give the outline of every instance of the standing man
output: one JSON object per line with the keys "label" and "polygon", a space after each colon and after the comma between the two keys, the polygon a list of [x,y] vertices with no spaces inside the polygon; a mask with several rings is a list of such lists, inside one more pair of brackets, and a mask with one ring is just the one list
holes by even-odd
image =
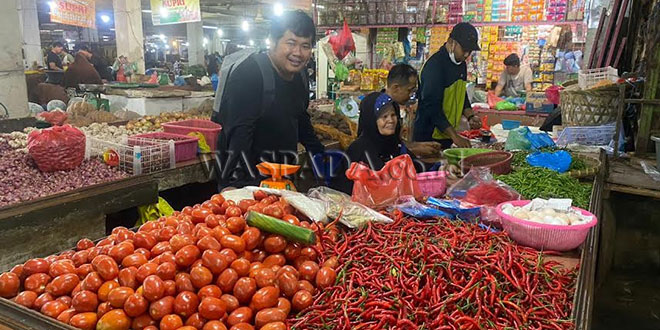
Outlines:
{"label": "standing man", "polygon": [[80,84],[101,84],[103,83],[99,74],[90,62],[92,54],[87,45],[81,45],[78,49],[74,62],[70,64],[64,75],[64,83],[66,88],[78,88]]}
{"label": "standing man", "polygon": [[473,112],[466,92],[467,66],[465,62],[472,52],[480,50],[478,43],[478,33],[474,26],[468,23],[459,23],[452,29],[448,41],[433,55],[429,58],[422,69],[420,87],[418,93],[419,104],[414,125],[413,141],[438,141],[444,148],[448,148],[455,144],[460,147],[471,147],[470,142],[458,134],[456,130],[460,123],[462,117],[466,117],[473,129],[481,126],[479,117]]}
{"label": "standing man", "polygon": [[495,90],[496,97],[503,95],[506,97],[520,97],[524,91],[528,96],[532,91],[533,74],[529,65],[525,65],[521,66],[521,61],[517,54],[513,53],[505,58],[504,63],[506,67],[501,75]]}
{"label": "standing man", "polygon": [[46,61],[48,70],[63,71],[63,67],[62,62],[60,55],[64,48],[63,44],[60,42],[54,42],[52,45],[51,50],[47,53],[47,57]]}
{"label": "standing man", "polygon": [[300,141],[309,153],[319,153],[325,150],[315,134],[307,111],[309,96],[305,70],[312,53],[316,31],[312,19],[302,11],[285,12],[285,14],[271,24],[270,39],[275,43],[268,52],[253,53],[236,67],[229,76],[220,100],[219,112],[215,118],[223,127],[218,140],[218,148],[219,188],[258,185],[261,180],[255,166],[262,161],[267,161],[279,163],[292,162],[291,155],[298,155],[297,146]]}

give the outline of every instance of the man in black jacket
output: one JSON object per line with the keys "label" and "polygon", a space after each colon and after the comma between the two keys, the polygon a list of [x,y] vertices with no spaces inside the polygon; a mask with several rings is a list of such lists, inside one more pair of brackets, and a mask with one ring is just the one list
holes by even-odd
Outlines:
{"label": "man in black jacket", "polygon": [[442,148],[448,148],[453,144],[462,147],[470,147],[470,142],[458,134],[456,129],[460,123],[462,117],[466,117],[474,129],[481,126],[479,117],[473,112],[466,92],[467,66],[465,62],[472,52],[480,50],[478,43],[478,34],[475,28],[469,23],[458,23],[452,30],[448,40],[435,54],[431,56],[423,66],[418,94],[419,102],[414,126],[413,141],[436,141],[442,144]]}
{"label": "man in black jacket", "polygon": [[[272,23],[270,36],[273,46],[267,53],[255,53],[239,64],[229,76],[222,98],[219,114],[219,122],[223,126],[218,143],[219,188],[258,185],[262,179],[256,169],[256,165],[263,161],[292,164],[296,162],[298,142],[302,143],[308,152],[313,154],[323,152],[324,148],[316,136],[307,111],[309,100],[307,81],[300,73],[306,66],[312,54],[315,36],[315,27],[311,18],[302,11],[286,12],[282,17]],[[274,96],[272,104],[265,104],[264,78],[259,63],[270,63],[274,85]]]}

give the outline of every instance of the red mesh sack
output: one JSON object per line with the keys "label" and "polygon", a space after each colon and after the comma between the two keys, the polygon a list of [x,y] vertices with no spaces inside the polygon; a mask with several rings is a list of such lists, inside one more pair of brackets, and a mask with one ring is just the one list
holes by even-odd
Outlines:
{"label": "red mesh sack", "polygon": [[342,30],[337,34],[330,37],[328,41],[331,45],[335,54],[339,60],[341,60],[352,51],[356,51],[354,40],[350,29],[346,21],[344,21],[344,25]]}
{"label": "red mesh sack", "polygon": [[68,117],[67,113],[63,111],[59,110],[52,110],[54,111],[46,112],[42,112],[37,115],[37,118],[47,122],[51,124],[52,125],[61,125],[65,122]]}
{"label": "red mesh sack", "polygon": [[413,196],[418,199],[422,195],[416,180],[416,172],[410,155],[404,154],[393,159],[385,164],[385,166],[379,171],[374,171],[364,164],[354,162],[346,172],[347,178],[354,181],[352,200],[372,208],[377,209],[382,208],[393,203],[402,196]]}
{"label": "red mesh sack", "polygon": [[85,153],[85,135],[79,130],[69,125],[57,126],[41,130],[36,130],[29,133],[27,146],[29,155],[33,158],[40,171],[49,172],[74,169],[82,163]]}

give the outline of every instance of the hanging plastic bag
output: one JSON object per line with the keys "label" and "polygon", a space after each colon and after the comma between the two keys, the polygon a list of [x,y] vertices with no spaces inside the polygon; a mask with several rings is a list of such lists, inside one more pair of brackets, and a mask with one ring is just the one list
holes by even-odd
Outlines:
{"label": "hanging plastic bag", "polygon": [[497,104],[500,102],[505,101],[501,98],[496,96],[494,92],[493,91],[489,91],[487,95],[487,100],[488,104],[491,109],[495,109]]}
{"label": "hanging plastic bag", "polygon": [[528,127],[520,127],[515,129],[510,130],[507,138],[505,146],[505,150],[529,150],[533,147],[527,137],[530,132]]}
{"label": "hanging plastic bag", "polygon": [[562,173],[566,172],[570,167],[572,160],[571,154],[563,150],[561,150],[553,153],[549,152],[537,152],[530,154],[526,157],[527,162],[532,166],[537,167],[541,167],[553,170],[557,172]]}
{"label": "hanging plastic bag", "polygon": [[352,197],[353,201],[358,202],[372,208],[378,209],[394,202],[401,197],[406,196],[413,196],[417,198],[422,197],[416,178],[416,172],[411,158],[408,154],[404,154],[393,159],[386,163],[380,171],[373,171],[368,166],[361,163],[352,163],[350,167],[346,172],[346,177],[354,182]]}
{"label": "hanging plastic bag", "polygon": [[410,216],[417,218],[436,218],[434,217],[450,218],[454,217],[449,213],[443,211],[420,203],[416,201],[413,197],[409,196],[401,199],[394,205],[387,209],[392,210],[397,209]]}
{"label": "hanging plastic bag", "polygon": [[350,228],[358,228],[364,226],[369,222],[384,223],[393,223],[392,219],[370,208],[358,203],[351,201],[351,197],[343,193],[327,187],[319,187],[308,190],[308,196],[327,203],[327,217],[331,220],[339,218],[339,222]]}
{"label": "hanging plastic bag", "polygon": [[345,19],[342,31],[337,34],[330,37],[329,42],[331,45],[335,54],[340,61],[349,53],[356,50],[355,43],[353,39],[351,31]]}
{"label": "hanging plastic bag", "polygon": [[74,169],[81,164],[85,155],[85,135],[79,130],[69,125],[55,126],[47,129],[31,131],[28,135],[28,153],[33,158],[39,169],[44,172],[49,172]]}

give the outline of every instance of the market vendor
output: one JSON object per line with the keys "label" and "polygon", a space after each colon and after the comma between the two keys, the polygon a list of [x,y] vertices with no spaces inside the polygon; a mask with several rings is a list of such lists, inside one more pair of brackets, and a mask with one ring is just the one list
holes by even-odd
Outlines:
{"label": "market vendor", "polygon": [[[219,114],[213,118],[223,126],[218,141],[217,163],[219,171],[219,188],[259,185],[261,180],[255,166],[262,161],[291,164],[298,155],[298,142],[302,144],[309,153],[316,154],[324,151],[324,147],[315,134],[307,109],[309,102],[309,92],[305,77],[307,63],[311,57],[316,31],[313,21],[308,15],[301,11],[290,11],[271,23],[270,40],[274,41],[274,46],[267,52],[254,53],[238,65],[229,76],[219,104]],[[274,95],[267,95],[266,83],[274,84]],[[264,82],[264,77],[273,79]]]}
{"label": "market vendor", "polygon": [[480,50],[478,43],[478,34],[476,28],[470,24],[465,22],[455,25],[450,34],[447,42],[433,55],[426,62],[422,70],[418,96],[419,102],[414,125],[413,141],[437,141],[445,148],[449,148],[453,144],[462,147],[471,147],[469,140],[460,136],[457,131],[462,117],[466,118],[473,129],[481,127],[481,119],[473,112],[466,92],[467,68],[465,61],[473,51]]}
{"label": "market vendor", "polygon": [[74,62],[70,64],[64,76],[64,83],[66,87],[78,88],[78,84],[102,84],[101,77],[89,60],[92,58],[92,54],[87,45],[82,45],[78,47]]}
{"label": "market vendor", "polygon": [[505,69],[502,73],[495,89],[496,96],[513,97],[521,97],[523,92],[529,95],[532,91],[533,74],[529,65],[521,65],[521,61],[517,54],[513,53],[506,57],[504,61]]}

